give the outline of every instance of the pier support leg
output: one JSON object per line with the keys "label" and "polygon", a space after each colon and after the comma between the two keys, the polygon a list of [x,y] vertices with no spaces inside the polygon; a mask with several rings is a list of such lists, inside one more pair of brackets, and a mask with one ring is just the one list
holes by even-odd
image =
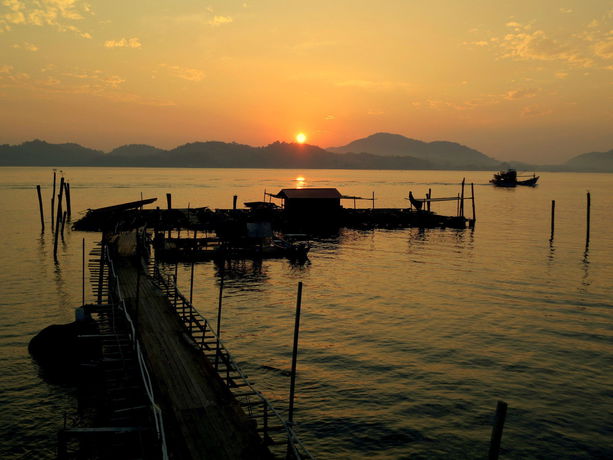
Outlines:
{"label": "pier support leg", "polygon": [[41,223],[41,231],[43,234],[45,229],[44,220],[44,212],[42,200],[41,187],[40,185],[37,185],[37,191],[39,206],[40,217]]}
{"label": "pier support leg", "polygon": [[555,223],[555,200],[552,200],[551,205],[551,228],[550,241],[553,241],[554,237]]}
{"label": "pier support leg", "polygon": [[507,403],[502,401],[498,401],[497,406],[491,438],[488,460],[498,460],[500,450],[502,434],[506,416],[507,410]]}

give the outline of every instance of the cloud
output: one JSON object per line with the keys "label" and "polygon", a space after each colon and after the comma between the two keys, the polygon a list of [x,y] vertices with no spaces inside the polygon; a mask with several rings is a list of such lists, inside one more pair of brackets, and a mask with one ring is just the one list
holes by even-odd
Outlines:
{"label": "cloud", "polygon": [[206,75],[202,70],[191,68],[184,67],[173,65],[162,64],[161,66],[167,69],[172,76],[186,80],[191,81],[200,81],[204,79]]}
{"label": "cloud", "polygon": [[535,97],[537,93],[537,90],[531,89],[523,89],[519,90],[513,90],[507,91],[503,97],[508,100],[515,100]]}
{"label": "cloud", "polygon": [[565,79],[568,75],[568,73],[566,72],[557,72],[554,74],[557,79]]}
{"label": "cloud", "polygon": [[8,74],[13,72],[14,68],[12,65],[0,65],[0,74]]}
{"label": "cloud", "polygon": [[336,117],[335,116],[330,114],[331,115],[328,115],[323,119],[328,120],[334,120]]}
{"label": "cloud", "polygon": [[608,60],[613,59],[613,38],[604,40],[595,44],[594,49],[595,54],[604,59]]}
{"label": "cloud", "polygon": [[377,91],[398,89],[410,87],[409,83],[403,82],[381,81],[363,80],[358,80],[349,80],[338,82],[337,81],[336,86],[342,87],[346,87]]}
{"label": "cloud", "polygon": [[486,40],[471,41],[462,43],[465,45],[484,46],[488,45],[499,54],[499,58],[528,61],[559,62],[575,67],[586,67],[605,68],[609,64],[603,61],[613,59],[613,32],[604,29],[601,22],[594,20],[579,30],[568,30],[555,34],[550,33],[544,30],[535,28],[532,24],[524,25],[516,21],[507,22],[505,26],[512,30],[503,35],[491,37]]}
{"label": "cloud", "polygon": [[564,14],[569,14],[573,13],[573,9],[569,8],[560,8],[559,11]]}
{"label": "cloud", "polygon": [[11,46],[16,49],[21,49],[32,52],[35,52],[39,50],[39,48],[37,45],[27,42],[20,43],[22,44],[16,43]]}
{"label": "cloud", "polygon": [[525,117],[532,117],[543,116],[548,115],[552,113],[552,109],[544,109],[536,105],[529,105],[531,106],[527,106],[522,109],[521,115]]}
{"label": "cloud", "polygon": [[215,26],[218,26],[231,23],[233,22],[233,18],[228,16],[219,16],[215,15],[212,19],[208,21],[208,24]]}
{"label": "cloud", "polygon": [[141,48],[142,46],[139,38],[135,37],[129,39],[123,38],[119,40],[109,40],[104,42],[104,46],[107,48]]}
{"label": "cloud", "polygon": [[480,40],[476,41],[466,41],[461,44],[465,45],[469,45],[481,47],[484,47],[489,45],[489,42],[484,40]]}
{"label": "cloud", "polygon": [[11,31],[14,27],[23,25],[44,26],[51,26],[62,32],[74,32],[84,38],[91,38],[90,34],[79,29],[71,22],[83,20],[86,15],[93,15],[90,5],[81,0],[3,0],[0,9],[0,31]]}

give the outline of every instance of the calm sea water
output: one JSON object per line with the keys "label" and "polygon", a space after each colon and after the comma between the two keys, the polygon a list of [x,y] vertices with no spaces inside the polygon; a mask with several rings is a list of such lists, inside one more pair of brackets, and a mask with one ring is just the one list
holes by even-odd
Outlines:
{"label": "calm sea water", "polygon": [[[230,207],[235,193],[241,202],[261,199],[264,192],[297,185],[338,187],[343,194],[369,196],[375,190],[377,207],[406,207],[408,190],[421,197],[431,187],[434,197],[457,195],[462,176],[475,183],[478,222],[474,230],[407,230],[343,231],[337,238],[314,241],[309,263],[299,268],[284,260],[239,263],[227,274],[222,327],[223,340],[257,386],[283,410],[287,404],[296,289],[298,281],[304,282],[295,418],[302,442],[319,458],[486,458],[496,400],[503,399],[509,406],[503,438],[503,458],[613,458],[613,231],[613,175],[595,174],[543,173],[537,188],[497,189],[487,185],[490,173],[481,172],[66,168],[63,172],[71,184],[73,212],[146,197],[157,197],[165,207],[165,192],[172,193],[174,207]],[[2,366],[0,377],[0,458],[52,458],[64,411],[74,411],[73,389],[43,382],[26,349],[29,339],[48,324],[70,322],[81,299],[81,242],[84,237],[89,250],[98,239],[98,234],[68,231],[60,250],[60,264],[53,264],[51,231],[41,236],[35,185],[42,184],[48,219],[52,171],[47,168],[0,168],[1,249],[0,346]],[[213,263],[197,264],[194,303],[207,318],[216,319],[218,276]],[[592,196],[591,240],[586,250],[585,202],[588,189]],[[189,289],[189,266],[179,266],[179,283],[186,294]],[[556,199],[556,238],[550,243],[550,205]],[[442,203],[432,209],[443,214],[455,214],[455,205]]]}

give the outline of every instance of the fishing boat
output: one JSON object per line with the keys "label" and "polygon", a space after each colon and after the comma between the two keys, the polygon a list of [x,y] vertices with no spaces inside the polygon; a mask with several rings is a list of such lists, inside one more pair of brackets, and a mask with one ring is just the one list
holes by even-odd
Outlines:
{"label": "fishing boat", "polygon": [[[494,185],[500,187],[514,187],[519,185],[524,186],[536,186],[538,180],[540,176],[536,176],[534,172],[531,176],[518,176],[516,169],[507,169],[509,170],[499,172],[494,174],[494,178],[489,182]],[[528,179],[518,180],[519,177],[528,177]]]}

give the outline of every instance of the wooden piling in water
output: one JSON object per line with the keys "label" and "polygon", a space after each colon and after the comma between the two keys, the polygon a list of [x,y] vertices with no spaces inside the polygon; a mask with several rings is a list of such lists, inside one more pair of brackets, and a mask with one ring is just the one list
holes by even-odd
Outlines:
{"label": "wooden piling in water", "polygon": [[53,187],[51,201],[51,223],[52,233],[54,230],[54,223],[55,203],[56,183],[56,178],[57,174],[55,170],[53,170]]}
{"label": "wooden piling in water", "polygon": [[[85,305],[85,238],[83,238],[82,241],[82,305]],[[102,248],[102,251],[104,251],[104,248]]]}
{"label": "wooden piling in water", "polygon": [[471,182],[471,194],[472,208],[473,222],[473,226],[476,221],[475,198],[474,187],[474,183]]}
{"label": "wooden piling in water", "polygon": [[553,241],[554,237],[555,225],[555,209],[556,203],[555,205],[555,200],[552,200],[551,205],[551,226],[550,241]]}
{"label": "wooden piling in water", "polygon": [[238,199],[237,195],[234,195],[233,198],[233,210],[236,210],[237,208],[237,197]]}
{"label": "wooden piling in water", "polygon": [[288,417],[288,423],[292,425],[293,421],[294,397],[295,391],[296,369],[298,346],[299,329],[300,323],[300,318],[302,295],[302,289],[303,285],[300,281],[298,285],[295,320],[294,337],[293,344],[290,387]]}
{"label": "wooden piling in water", "polygon": [[[219,361],[220,342],[221,324],[222,304],[224,284],[224,273],[226,267],[222,267],[220,280],[220,284],[218,306],[217,324],[216,331],[216,350],[215,361],[214,366],[216,371],[218,369]],[[225,266],[225,259],[223,262],[224,266]]]}
{"label": "wooden piling in water", "polygon": [[586,215],[586,246],[590,245],[589,244],[590,236],[590,224],[591,202],[591,197],[590,192],[587,192],[587,201],[586,206],[587,204]]}
{"label": "wooden piling in water", "polygon": [[66,210],[68,219],[70,222],[71,216],[71,203],[70,188],[70,184],[67,182],[65,182],[65,188],[66,206]]}
{"label": "wooden piling in water", "polygon": [[57,255],[58,240],[59,236],[61,219],[61,201],[59,198],[59,194],[58,197],[58,208],[56,217],[55,221],[54,244],[54,251],[53,249],[54,260],[56,263],[58,262]]}
{"label": "wooden piling in water", "polygon": [[464,217],[464,200],[465,192],[464,194],[465,184],[465,178],[463,178],[461,186],[461,197],[460,208],[461,214],[460,212],[461,217]]}
{"label": "wooden piling in water", "polygon": [[428,189],[427,200],[428,198],[427,205],[427,211],[430,212],[431,210],[431,202],[430,200],[432,196],[431,193],[431,188]]}
{"label": "wooden piling in water", "polygon": [[67,217],[67,212],[65,211],[63,211],[62,215],[61,232],[60,230],[62,241],[64,240],[64,229]]}
{"label": "wooden piling in water", "polygon": [[507,403],[502,401],[498,401],[496,411],[496,413],[492,430],[488,460],[497,460],[499,457],[502,435],[504,425],[507,411]]}
{"label": "wooden piling in water", "polygon": [[44,221],[44,211],[43,207],[41,189],[40,185],[37,185],[37,191],[39,206],[40,217],[41,223],[41,232],[44,232],[45,228]]}
{"label": "wooden piling in water", "polygon": [[172,209],[172,198],[171,193],[166,193],[167,203],[167,207],[168,209]]}

